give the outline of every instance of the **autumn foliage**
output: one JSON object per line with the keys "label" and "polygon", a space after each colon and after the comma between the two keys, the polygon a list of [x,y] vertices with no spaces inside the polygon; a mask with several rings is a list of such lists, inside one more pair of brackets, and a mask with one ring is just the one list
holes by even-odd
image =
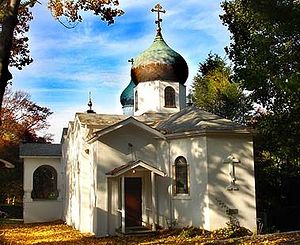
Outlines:
{"label": "autumn foliage", "polygon": [[44,129],[47,129],[49,125],[47,121],[48,118],[52,113],[48,107],[42,107],[31,101],[30,95],[26,92],[20,91],[13,92],[12,90],[8,89],[5,94],[3,104],[2,116],[3,116],[2,124],[0,127],[0,145],[4,145],[13,143],[18,144],[22,141],[38,141],[37,132]]}
{"label": "autumn foliage", "polygon": [[[71,227],[66,225],[61,221],[51,223],[35,224],[0,224],[0,243],[4,244],[84,244],[165,244],[246,244],[297,244],[300,240],[300,232],[254,236],[248,236],[232,238],[228,238],[226,235],[226,228],[217,230],[212,232],[197,228],[192,227],[180,229],[169,229],[157,231],[158,232],[152,234],[135,236],[131,235],[123,236],[118,236],[102,238],[97,238],[90,234],[84,234],[79,232]],[[239,235],[247,235],[247,233],[243,233]]]}
{"label": "autumn foliage", "polygon": [[38,142],[45,143],[51,140],[51,135],[43,134],[43,130],[47,129],[49,125],[47,121],[49,117],[52,113],[49,108],[40,106],[33,102],[28,93],[21,91],[14,92],[10,89],[7,89],[4,97],[2,113],[2,123],[0,126],[0,159],[10,162],[15,165],[15,169],[1,169],[0,176],[0,203],[2,203],[8,198],[17,198],[17,202],[22,203],[23,188],[22,184],[23,168],[22,164],[19,159],[19,153],[18,151],[20,143],[29,142]]}

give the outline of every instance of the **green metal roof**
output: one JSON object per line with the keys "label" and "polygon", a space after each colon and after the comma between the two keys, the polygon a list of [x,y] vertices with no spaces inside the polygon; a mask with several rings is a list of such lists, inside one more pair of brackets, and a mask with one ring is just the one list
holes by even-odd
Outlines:
{"label": "green metal roof", "polygon": [[178,53],[168,46],[164,40],[160,31],[158,31],[154,40],[151,46],[134,59],[134,62],[131,71],[132,79],[135,84],[141,82],[157,80],[162,80],[178,82],[184,84],[188,76],[188,67],[186,62],[182,56]]}
{"label": "green metal roof", "polygon": [[129,105],[133,105],[134,103],[134,89],[135,85],[133,81],[131,80],[127,87],[125,88],[121,94],[120,99],[120,103],[121,101],[122,106]]}
{"label": "green metal roof", "polygon": [[133,67],[136,67],[153,63],[172,64],[177,62],[177,59],[182,59],[182,56],[167,45],[162,36],[161,33],[157,33],[157,34],[151,46],[139,55],[134,61]]}

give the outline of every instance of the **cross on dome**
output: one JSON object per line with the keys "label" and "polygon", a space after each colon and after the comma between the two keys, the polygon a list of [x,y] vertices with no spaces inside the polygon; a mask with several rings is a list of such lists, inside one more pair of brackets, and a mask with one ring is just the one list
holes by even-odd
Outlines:
{"label": "cross on dome", "polygon": [[151,12],[157,12],[157,20],[155,21],[155,25],[156,23],[158,27],[157,30],[159,33],[161,30],[160,22],[162,22],[162,19],[160,17],[160,13],[166,13],[166,12],[159,3],[157,4],[156,4],[154,8],[151,9]]}
{"label": "cross on dome", "polygon": [[132,58],[127,61],[133,65],[134,61],[134,59],[133,58]]}

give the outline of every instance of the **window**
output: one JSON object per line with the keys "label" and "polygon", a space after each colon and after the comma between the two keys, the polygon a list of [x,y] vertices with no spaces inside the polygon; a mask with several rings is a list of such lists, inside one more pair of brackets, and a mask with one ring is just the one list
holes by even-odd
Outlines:
{"label": "window", "polygon": [[32,193],[31,195],[32,199],[52,199],[56,200],[58,196],[57,183],[57,174],[56,170],[52,167],[47,165],[44,165],[39,167],[34,171],[33,176],[33,188]]}
{"label": "window", "polygon": [[171,108],[175,108],[176,107],[175,98],[175,90],[171,87],[169,86],[165,88],[164,93],[165,103],[165,107]]}
{"label": "window", "polygon": [[139,110],[138,109],[138,93],[139,92],[135,91],[135,111]]}
{"label": "window", "polygon": [[184,157],[180,156],[181,157],[177,157],[175,161],[175,194],[188,194],[189,192],[188,173],[188,167],[186,159]]}

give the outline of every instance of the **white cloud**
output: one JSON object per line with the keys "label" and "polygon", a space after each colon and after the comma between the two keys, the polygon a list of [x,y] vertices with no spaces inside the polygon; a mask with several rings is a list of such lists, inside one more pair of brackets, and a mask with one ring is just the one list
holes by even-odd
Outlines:
{"label": "white cloud", "polygon": [[[27,67],[22,72],[14,70],[14,89],[22,89],[30,92],[37,103],[48,106],[55,112],[50,120],[51,126],[50,130],[59,138],[63,126],[67,126],[67,122],[73,119],[75,111],[86,111],[87,96],[89,91],[92,91],[95,111],[105,113],[121,113],[121,107],[119,101],[119,95],[128,83],[130,79],[130,64],[126,63],[130,57],[135,57],[151,45],[155,34],[155,15],[149,10],[156,4],[157,0],[138,1],[134,0],[120,0],[120,7],[125,10],[125,15],[117,19],[116,23],[109,27],[100,21],[98,17],[88,14],[84,14],[85,21],[79,24],[75,29],[67,30],[54,20],[46,7],[46,3],[36,6],[30,34],[30,45],[34,63]],[[218,1],[190,0],[181,1],[167,0],[161,0],[161,5],[168,11],[163,16],[163,34],[166,41],[170,46],[183,55],[188,62],[190,73],[188,84],[190,84],[197,71],[199,62],[203,61],[210,51],[220,52],[228,41],[228,35],[221,23],[218,16],[221,12]]]}

